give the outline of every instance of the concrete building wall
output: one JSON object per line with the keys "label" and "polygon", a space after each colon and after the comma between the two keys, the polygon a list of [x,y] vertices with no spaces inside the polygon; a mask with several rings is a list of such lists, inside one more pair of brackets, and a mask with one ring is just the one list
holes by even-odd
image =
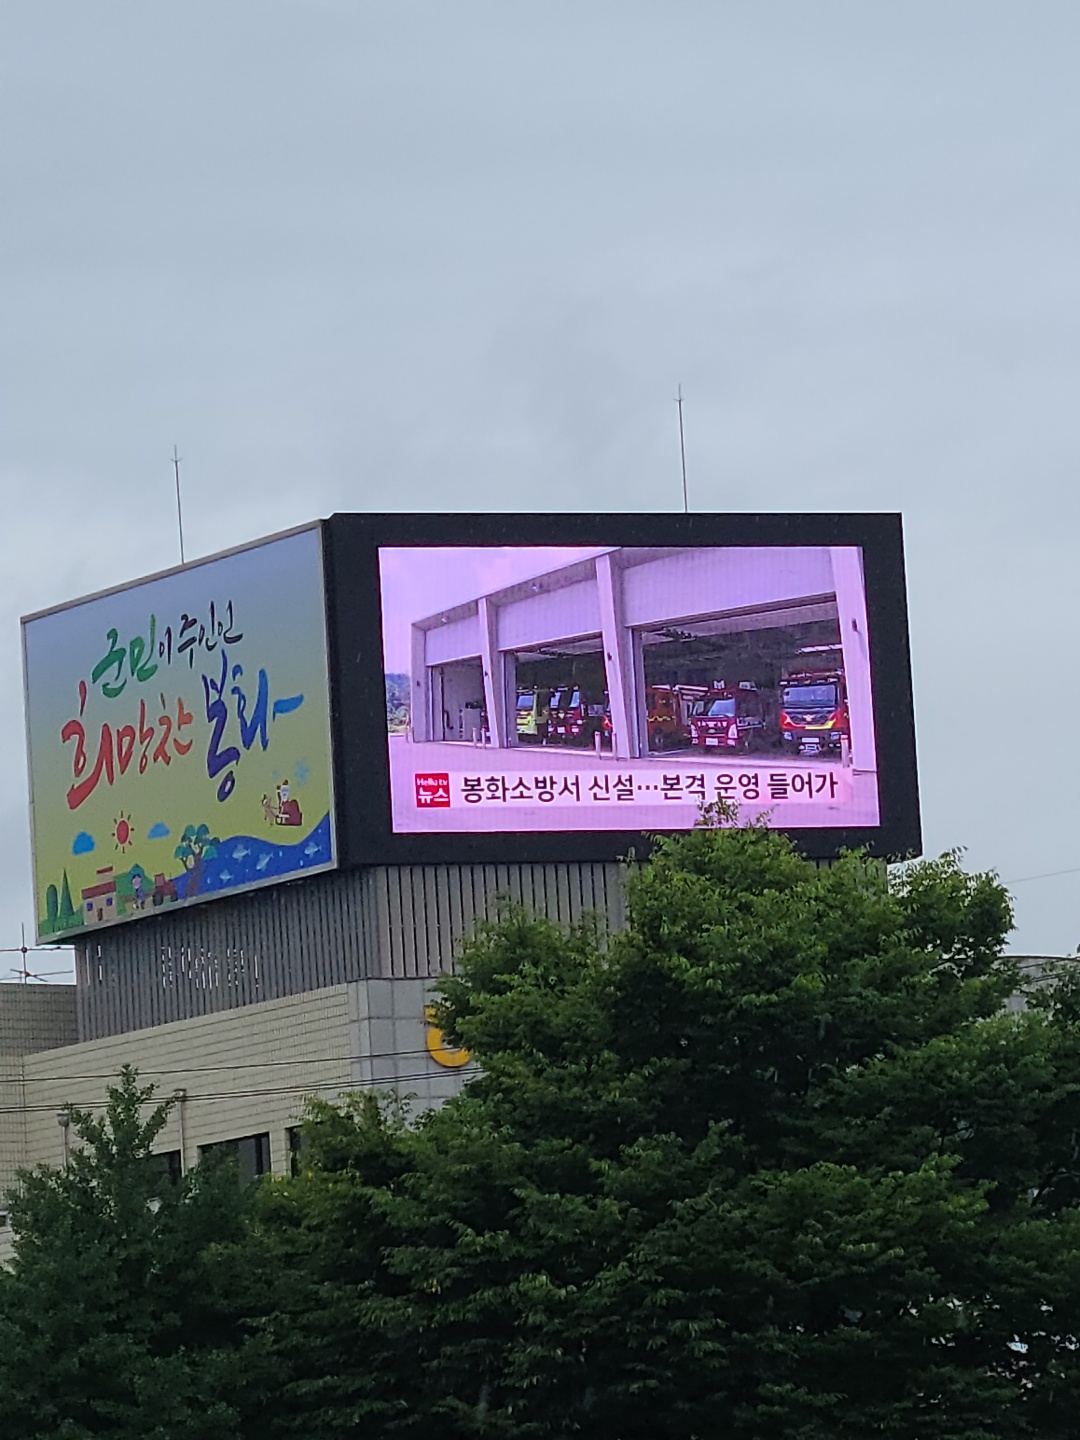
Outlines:
{"label": "concrete building wall", "polygon": [[1060,976],[1064,968],[1077,963],[1076,956],[1013,956],[1020,970],[1020,985],[1018,990],[1010,999],[1006,1008],[1011,1013],[1019,1013],[1027,1009],[1030,997],[1042,987]]}
{"label": "concrete building wall", "polygon": [[[26,1157],[26,1089],[24,1079],[24,1057],[32,1052],[55,1053],[57,1048],[73,1044],[77,1040],[76,987],[68,985],[28,985],[2,984],[0,988],[0,1196],[6,1191]],[[0,1201],[0,1216],[6,1212]],[[4,1229],[0,1223],[0,1241]]]}
{"label": "concrete building wall", "polygon": [[564,924],[591,910],[606,916],[613,929],[624,923],[623,867],[617,864],[560,862],[541,864],[374,867],[362,870],[337,872],[99,930],[75,949],[80,1041],[131,1032],[221,1010],[230,1010],[362,979],[422,979],[451,969],[462,943],[480,921],[494,918],[505,899]]}
{"label": "concrete building wall", "polygon": [[857,771],[872,772],[877,770],[876,739],[874,733],[868,621],[866,616],[865,583],[861,553],[852,547],[836,547],[832,552],[832,560],[850,711],[852,764]]}
{"label": "concrete building wall", "polygon": [[829,549],[822,547],[747,547],[723,550],[719,559],[715,552],[689,550],[642,563],[621,566],[625,623],[632,627],[691,619],[708,613],[742,609],[827,594],[834,589]]}
{"label": "concrete building wall", "polygon": [[[290,1131],[301,1123],[308,1098],[336,1099],[346,1092],[376,1089],[395,1092],[417,1110],[437,1104],[456,1092],[475,1067],[462,1053],[448,1050],[440,1033],[425,1019],[432,981],[416,979],[361,981],[92,1041],[37,1052],[0,1056],[0,1191],[8,1192],[19,1168],[44,1164],[61,1168],[76,1137],[60,1120],[72,1106],[100,1113],[123,1065],[135,1066],[141,1082],[156,1086],[156,1100],[179,1097],[154,1149],[179,1153],[185,1170],[198,1163],[201,1147],[268,1133],[271,1173],[287,1174],[291,1163]],[[10,1252],[12,1235],[6,1221],[0,1223],[0,1263]],[[32,993],[45,998],[44,987]]]}
{"label": "concrete building wall", "polygon": [[427,663],[434,665],[467,658],[479,659],[481,651],[480,642],[480,624],[478,614],[452,621],[427,631],[425,638],[426,646],[425,651]]}
{"label": "concrete building wall", "polygon": [[107,1090],[124,1064],[135,1066],[144,1082],[153,1082],[163,1098],[181,1092],[185,1098],[174,1110],[157,1148],[183,1151],[184,1169],[197,1162],[199,1146],[270,1130],[272,1169],[279,1174],[287,1170],[286,1127],[297,1122],[307,1094],[338,1094],[351,1082],[348,986],[339,986],[242,1010],[219,1013],[24,1057],[23,1066],[27,1099],[26,1160],[30,1164],[63,1162],[63,1134],[56,1115],[70,1105],[96,1109],[104,1104]]}
{"label": "concrete building wall", "polygon": [[18,1056],[72,1044],[78,1039],[75,986],[69,985],[2,984],[0,988],[0,1057]]}
{"label": "concrete building wall", "polygon": [[515,600],[498,606],[497,644],[501,650],[519,649],[546,643],[571,640],[600,633],[600,608],[595,580],[588,580],[554,589],[533,598]]}

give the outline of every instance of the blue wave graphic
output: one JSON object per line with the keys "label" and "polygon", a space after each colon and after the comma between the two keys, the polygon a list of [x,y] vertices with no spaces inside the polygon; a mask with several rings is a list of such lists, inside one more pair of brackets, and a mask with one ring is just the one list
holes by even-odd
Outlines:
{"label": "blue wave graphic", "polygon": [[[329,813],[306,836],[292,844],[275,843],[264,838],[240,835],[223,839],[215,856],[204,863],[195,894],[200,897],[280,877],[300,874],[306,870],[326,865],[333,859],[333,849]],[[174,877],[178,899],[187,899],[192,873],[185,871]]]}

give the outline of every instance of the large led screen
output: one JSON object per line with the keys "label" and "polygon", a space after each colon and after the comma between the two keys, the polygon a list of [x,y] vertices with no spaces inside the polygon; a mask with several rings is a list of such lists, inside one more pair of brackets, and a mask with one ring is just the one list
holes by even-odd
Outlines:
{"label": "large led screen", "polygon": [[101,925],[139,918],[330,867],[335,858],[326,625],[320,528],[312,527],[23,620],[23,632],[38,938],[76,940]]}
{"label": "large led screen", "polygon": [[740,816],[792,831],[827,830],[868,833],[882,822],[873,658],[876,639],[869,624],[863,547],[851,544],[604,546],[414,545],[378,546],[392,833],[419,836],[527,835],[543,832],[646,832],[691,828],[711,802],[726,801]]}

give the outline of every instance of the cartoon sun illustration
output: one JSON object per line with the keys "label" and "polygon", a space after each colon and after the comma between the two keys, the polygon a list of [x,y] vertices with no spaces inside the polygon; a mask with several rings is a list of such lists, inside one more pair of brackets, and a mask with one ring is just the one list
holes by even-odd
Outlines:
{"label": "cartoon sun illustration", "polygon": [[131,827],[131,817],[121,812],[115,822],[113,833],[116,846],[123,853],[133,842],[133,835]]}

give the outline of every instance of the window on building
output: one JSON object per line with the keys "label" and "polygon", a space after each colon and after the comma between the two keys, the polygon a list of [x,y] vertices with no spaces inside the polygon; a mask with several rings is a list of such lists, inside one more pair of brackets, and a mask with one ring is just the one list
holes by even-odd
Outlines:
{"label": "window on building", "polygon": [[304,1135],[301,1127],[289,1127],[286,1132],[289,1155],[289,1166],[290,1174],[295,1177],[302,1172],[303,1164]]}
{"label": "window on building", "polygon": [[164,1177],[172,1184],[179,1184],[182,1177],[182,1169],[180,1151],[178,1149],[155,1153],[152,1158]]}
{"label": "window on building", "polygon": [[271,1163],[269,1132],[215,1142],[200,1147],[200,1156],[223,1156],[232,1160],[237,1166],[242,1183],[249,1183],[258,1177],[269,1172]]}

